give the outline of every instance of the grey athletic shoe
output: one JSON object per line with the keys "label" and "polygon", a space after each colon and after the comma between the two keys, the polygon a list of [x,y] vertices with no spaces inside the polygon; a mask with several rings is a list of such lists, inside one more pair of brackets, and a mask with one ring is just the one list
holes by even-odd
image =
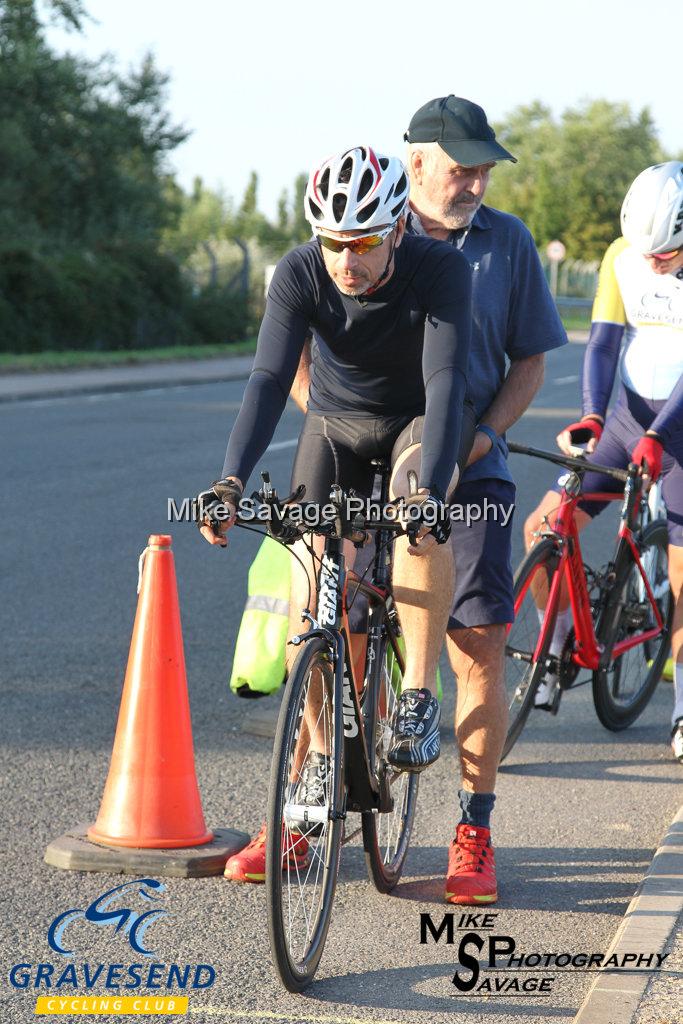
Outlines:
{"label": "grey athletic shoe", "polygon": [[671,738],[671,747],[674,758],[683,764],[683,719],[678,719],[672,731]]}
{"label": "grey athletic shoe", "polygon": [[440,705],[427,689],[407,689],[402,692],[399,699],[396,719],[393,730],[393,740],[387,756],[389,762],[396,770],[419,772],[436,761],[440,753],[439,723],[440,719]]}
{"label": "grey athletic shoe", "polygon": [[[329,791],[330,757],[310,750],[302,767],[300,778],[295,787],[292,799],[292,804],[309,807],[323,807],[331,798]],[[301,823],[308,836],[317,836],[322,834],[322,824],[311,823],[304,818]]]}

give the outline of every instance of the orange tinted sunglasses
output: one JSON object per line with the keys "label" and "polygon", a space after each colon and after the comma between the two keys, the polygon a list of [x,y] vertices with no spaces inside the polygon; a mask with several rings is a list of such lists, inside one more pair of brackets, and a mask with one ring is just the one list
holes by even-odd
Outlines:
{"label": "orange tinted sunglasses", "polygon": [[363,255],[382,244],[384,240],[394,229],[394,224],[383,231],[355,238],[345,239],[339,239],[320,234],[316,236],[320,245],[332,252],[338,254],[347,248],[356,255]]}

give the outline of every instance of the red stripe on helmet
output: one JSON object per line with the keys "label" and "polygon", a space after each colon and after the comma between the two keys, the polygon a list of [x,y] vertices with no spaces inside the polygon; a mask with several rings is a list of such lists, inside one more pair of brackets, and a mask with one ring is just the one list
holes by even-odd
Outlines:
{"label": "red stripe on helmet", "polygon": [[374,185],[368,194],[368,197],[371,196],[378,186],[382,178],[382,171],[376,156],[372,148],[368,147],[368,156],[371,164],[375,170],[377,177]]}
{"label": "red stripe on helmet", "polygon": [[319,175],[322,168],[318,168],[315,173],[312,186],[313,191],[316,198],[322,206],[324,202],[318,192],[317,184]]}

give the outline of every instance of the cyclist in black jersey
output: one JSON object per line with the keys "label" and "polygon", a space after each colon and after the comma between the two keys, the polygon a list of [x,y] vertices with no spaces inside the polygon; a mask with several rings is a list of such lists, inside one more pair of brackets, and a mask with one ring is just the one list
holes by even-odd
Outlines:
{"label": "cyclist in black jersey", "polygon": [[[465,399],[471,320],[471,275],[466,259],[452,247],[431,238],[404,235],[408,180],[401,161],[376,154],[370,147],[356,147],[326,161],[310,175],[305,209],[315,238],[290,252],[279,264],[270,286],[253,368],[229,442],[221,479],[213,490],[235,508],[248,479],[269,444],[286,403],[310,325],[319,340],[312,368],[309,406],[294,463],[292,486],[306,485],[306,499],[326,504],[333,482],[370,497],[373,457],[391,457],[397,480],[405,453],[421,443],[418,493],[411,500],[423,510],[425,522],[433,522],[433,509],[450,497],[467,458],[475,421]],[[446,630],[453,589],[453,561],[450,545],[435,548],[449,536],[447,515],[433,528],[424,525],[415,548],[400,540],[395,554],[394,589],[406,638],[406,669],[397,732],[390,758],[397,767],[419,771],[439,755],[439,706],[434,696],[436,668]],[[298,613],[306,602],[307,585],[301,570],[294,570],[291,631],[301,631]],[[230,521],[215,529],[207,522],[200,529],[209,543],[225,545]]]}

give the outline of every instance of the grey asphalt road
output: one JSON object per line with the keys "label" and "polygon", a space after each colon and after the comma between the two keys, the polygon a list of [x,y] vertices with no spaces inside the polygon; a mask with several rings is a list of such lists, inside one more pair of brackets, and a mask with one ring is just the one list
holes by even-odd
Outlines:
{"label": "grey asphalt road", "polygon": [[[0,407],[3,444],[2,619],[2,887],[0,1021],[32,1021],[37,989],[12,990],[7,979],[11,965],[64,961],[47,946],[49,921],[68,909],[83,907],[122,880],[119,876],[60,872],[41,861],[47,843],[78,822],[95,820],[106,776],[136,603],[137,559],[150,533],[172,532],[178,578],[198,773],[207,824],[255,830],[263,819],[270,742],[238,731],[247,705],[228,694],[230,658],[246,588],[246,570],[259,540],[243,534],[224,552],[204,545],[191,525],[166,523],[167,498],[194,494],[217,474],[243,386],[239,382],[13,403]],[[368,882],[358,840],[345,847],[333,922],[317,982],[305,996],[288,996],[279,988],[269,962],[263,888],[230,885],[221,879],[167,881],[166,916],[149,929],[158,962],[214,965],[215,984],[190,995],[190,1019],[201,1021],[474,1022],[533,1024],[574,1017],[593,976],[577,971],[555,973],[551,994],[460,996],[451,983],[458,947],[419,943],[420,912],[440,917],[446,853],[456,820],[455,741],[446,734],[441,759],[422,779],[415,835],[404,879],[392,897],[379,896]],[[680,768],[670,759],[667,742],[672,687],[661,683],[645,714],[625,733],[609,734],[597,722],[588,687],[566,695],[557,718],[537,711],[499,777],[494,824],[501,894],[492,935],[511,936],[519,953],[603,953],[680,800]],[[575,409],[582,345],[571,345],[549,357],[545,387],[511,437],[523,442],[549,446]],[[75,963],[131,963],[123,935],[78,921],[72,928]],[[552,468],[516,456],[511,462],[518,485],[517,528],[554,477]],[[288,406],[265,464],[284,489],[301,417]],[[587,560],[607,561],[615,520],[605,515],[587,540]],[[454,687],[447,673],[445,719],[452,717]]]}

